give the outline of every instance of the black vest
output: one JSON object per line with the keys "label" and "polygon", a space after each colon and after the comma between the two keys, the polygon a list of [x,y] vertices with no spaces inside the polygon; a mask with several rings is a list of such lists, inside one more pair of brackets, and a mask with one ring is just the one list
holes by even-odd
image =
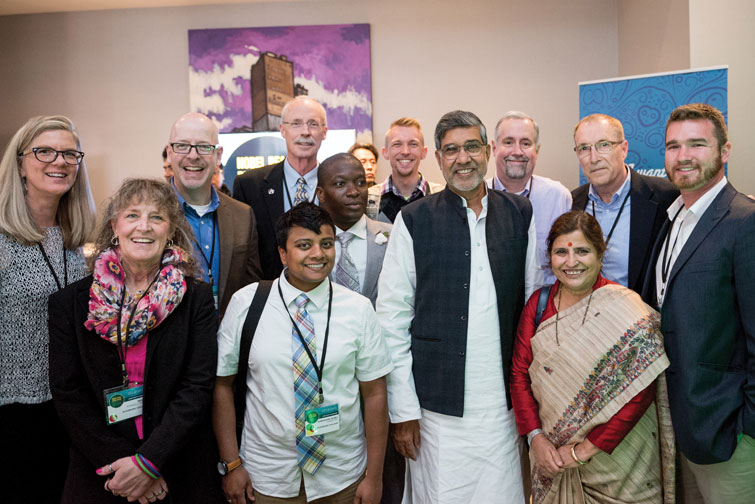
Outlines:
{"label": "black vest", "polygon": [[[464,408],[465,351],[467,343],[471,241],[465,208],[459,196],[446,188],[442,192],[426,196],[402,209],[402,217],[413,240],[416,272],[415,312],[410,329],[414,381],[421,407],[438,413],[462,417]],[[509,409],[511,402],[508,386],[515,332],[524,303],[525,265],[529,227],[532,216],[532,208],[528,200],[518,195],[488,190],[488,210],[485,227],[489,263],[492,271],[497,299],[504,382]]]}

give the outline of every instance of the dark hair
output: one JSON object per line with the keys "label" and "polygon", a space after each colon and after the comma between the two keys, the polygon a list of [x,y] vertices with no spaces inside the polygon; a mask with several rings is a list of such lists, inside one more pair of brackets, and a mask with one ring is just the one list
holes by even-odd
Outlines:
{"label": "dark hair", "polygon": [[364,170],[360,161],[350,153],[339,153],[329,157],[320,163],[317,174],[318,178],[317,185],[321,186],[325,176],[331,168],[340,163],[349,163],[360,170]]}
{"label": "dark hair", "polygon": [[276,240],[279,247],[285,250],[289,232],[292,227],[297,226],[310,230],[317,234],[320,234],[320,229],[323,225],[327,225],[332,228],[335,236],[335,226],[332,219],[326,210],[310,202],[304,202],[295,206],[291,209],[283,214],[277,221],[275,226]]}
{"label": "dark hair", "polygon": [[167,160],[167,149],[165,146],[162,151],[162,158],[164,161]]}
{"label": "dark hair", "polygon": [[458,110],[444,114],[436,126],[434,138],[435,140],[436,149],[440,151],[441,145],[441,141],[446,132],[450,130],[459,128],[478,127],[480,132],[480,136],[483,143],[487,145],[487,137],[485,128],[478,116],[471,112]]}
{"label": "dark hair", "polygon": [[361,149],[368,150],[374,155],[376,162],[379,158],[378,149],[372,144],[366,143],[356,143],[350,147],[347,152],[352,155],[356,150]]}
{"label": "dark hair", "polygon": [[666,125],[666,134],[670,123],[693,120],[707,120],[711,121],[714,127],[714,133],[718,142],[718,148],[721,149],[728,141],[727,129],[724,118],[721,112],[713,106],[703,103],[694,103],[681,106],[672,111]]}
{"label": "dark hair", "polygon": [[139,178],[131,178],[125,180],[113,196],[109,198],[98,227],[93,252],[88,261],[91,270],[98,255],[105,250],[112,247],[111,241],[114,237],[112,222],[116,220],[119,213],[133,203],[146,203],[156,205],[159,210],[166,213],[172,230],[170,238],[176,246],[187,252],[186,261],[178,266],[187,276],[195,276],[200,273],[199,266],[194,255],[193,243],[194,237],[192,229],[185,217],[175,192],[172,187],[164,182],[153,179]]}
{"label": "dark hair", "polygon": [[600,225],[592,215],[580,210],[574,210],[563,214],[556,219],[551,228],[547,237],[547,253],[549,258],[551,256],[553,244],[558,237],[578,230],[582,232],[585,237],[595,248],[598,254],[598,257],[602,259],[606,246],[603,237],[603,233]]}

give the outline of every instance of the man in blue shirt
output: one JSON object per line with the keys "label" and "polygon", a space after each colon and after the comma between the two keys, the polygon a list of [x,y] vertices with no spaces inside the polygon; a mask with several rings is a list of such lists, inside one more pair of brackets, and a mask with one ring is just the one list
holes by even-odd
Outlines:
{"label": "man in blue shirt", "polygon": [[236,290],[259,279],[261,274],[259,263],[255,217],[249,206],[216,191],[212,185],[212,177],[222,153],[222,147],[218,145],[218,129],[208,116],[197,113],[186,113],[173,124],[166,152],[174,174],[172,184],[177,194],[185,215],[194,232],[194,251],[203,270],[203,279],[212,284],[216,307],[221,318],[231,297]]}
{"label": "man in blue shirt", "polygon": [[574,132],[575,151],[583,173],[589,182],[572,191],[573,202],[572,209],[586,211],[595,217],[601,225],[607,247],[604,255],[602,273],[605,277],[637,292],[641,292],[645,273],[648,268],[653,245],[662,225],[666,219],[666,210],[680,193],[666,179],[641,175],[624,163],[629,149],[622,125],[618,119],[602,114],[593,114],[582,119],[576,126]]}

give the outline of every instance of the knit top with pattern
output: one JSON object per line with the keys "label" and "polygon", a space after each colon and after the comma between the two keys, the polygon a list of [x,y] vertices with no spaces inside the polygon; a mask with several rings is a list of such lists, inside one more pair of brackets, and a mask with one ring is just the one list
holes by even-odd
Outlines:
{"label": "knit top with pattern", "polygon": [[[0,233],[0,405],[15,403],[31,404],[44,402],[51,399],[48,376],[48,296],[58,290],[58,286],[40,250],[38,245],[23,245],[4,233]],[[85,266],[83,257],[79,251],[65,251],[67,267],[67,283],[65,278],[62,233],[59,227],[47,228],[42,244],[60,283],[64,286],[80,279],[85,275]]]}

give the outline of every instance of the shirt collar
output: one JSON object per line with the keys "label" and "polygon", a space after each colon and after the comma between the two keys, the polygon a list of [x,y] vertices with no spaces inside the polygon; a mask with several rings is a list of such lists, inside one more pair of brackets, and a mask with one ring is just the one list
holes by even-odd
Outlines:
{"label": "shirt collar", "polygon": [[[184,212],[190,211],[196,214],[196,212],[189,203],[187,203],[181,194],[176,188],[174,182],[172,177],[170,183],[179,201],[181,207]],[[216,211],[219,205],[219,198],[215,189],[211,184],[211,199],[209,208],[207,213]]]}
{"label": "shirt collar", "polygon": [[[358,238],[366,239],[367,235],[366,220],[366,216],[362,215],[360,219],[347,230],[345,230],[349,232]],[[345,232],[336,226],[336,236],[342,233]]]}
{"label": "shirt collar", "polygon": [[320,309],[327,305],[328,301],[330,280],[327,278],[320,283],[317,287],[307,292],[302,291],[291,285],[286,277],[286,269],[285,267],[279,278],[279,283],[286,306],[296,308],[295,300],[302,293],[306,294],[312,304],[318,309]]}
{"label": "shirt collar", "polygon": [[625,164],[625,168],[627,172],[626,177],[622,185],[616,193],[612,197],[610,203],[604,203],[591,183],[589,186],[589,199],[595,203],[607,207],[620,205],[626,195],[630,191],[631,169]]}
{"label": "shirt collar", "polygon": [[[298,179],[302,177],[292,166],[287,157],[284,161],[284,172],[287,184],[291,187],[295,185]],[[314,195],[314,192],[317,185],[317,174],[319,162],[313,169],[303,176],[308,188],[312,190],[311,194]]]}
{"label": "shirt collar", "polygon": [[[522,191],[514,193],[515,194],[526,197],[530,192],[533,181],[533,174],[525,185],[525,187]],[[498,178],[496,174],[493,178],[493,188],[500,191],[509,192],[499,178]]]}
{"label": "shirt collar", "polygon": [[[702,196],[686,211],[681,211],[685,216],[687,212],[691,212],[699,219],[705,212],[713,201],[723,189],[727,183],[727,179],[725,176]],[[673,219],[684,205],[682,197],[680,195],[667,209],[669,220]]]}
{"label": "shirt collar", "polygon": [[[483,208],[478,219],[486,215],[488,206],[488,198],[489,194],[487,185],[483,183],[484,188],[485,190],[485,194],[482,199],[481,202]],[[454,195],[461,199],[462,205],[465,210],[468,208],[467,200],[463,197],[455,193],[449,189]]]}
{"label": "shirt collar", "polygon": [[409,198],[405,198],[395,186],[392,181],[392,173],[386,180],[381,194],[385,194],[390,192],[404,199],[411,199],[416,197],[419,193],[425,196],[429,193],[429,185],[423,178],[422,174],[418,172],[418,181]]}

